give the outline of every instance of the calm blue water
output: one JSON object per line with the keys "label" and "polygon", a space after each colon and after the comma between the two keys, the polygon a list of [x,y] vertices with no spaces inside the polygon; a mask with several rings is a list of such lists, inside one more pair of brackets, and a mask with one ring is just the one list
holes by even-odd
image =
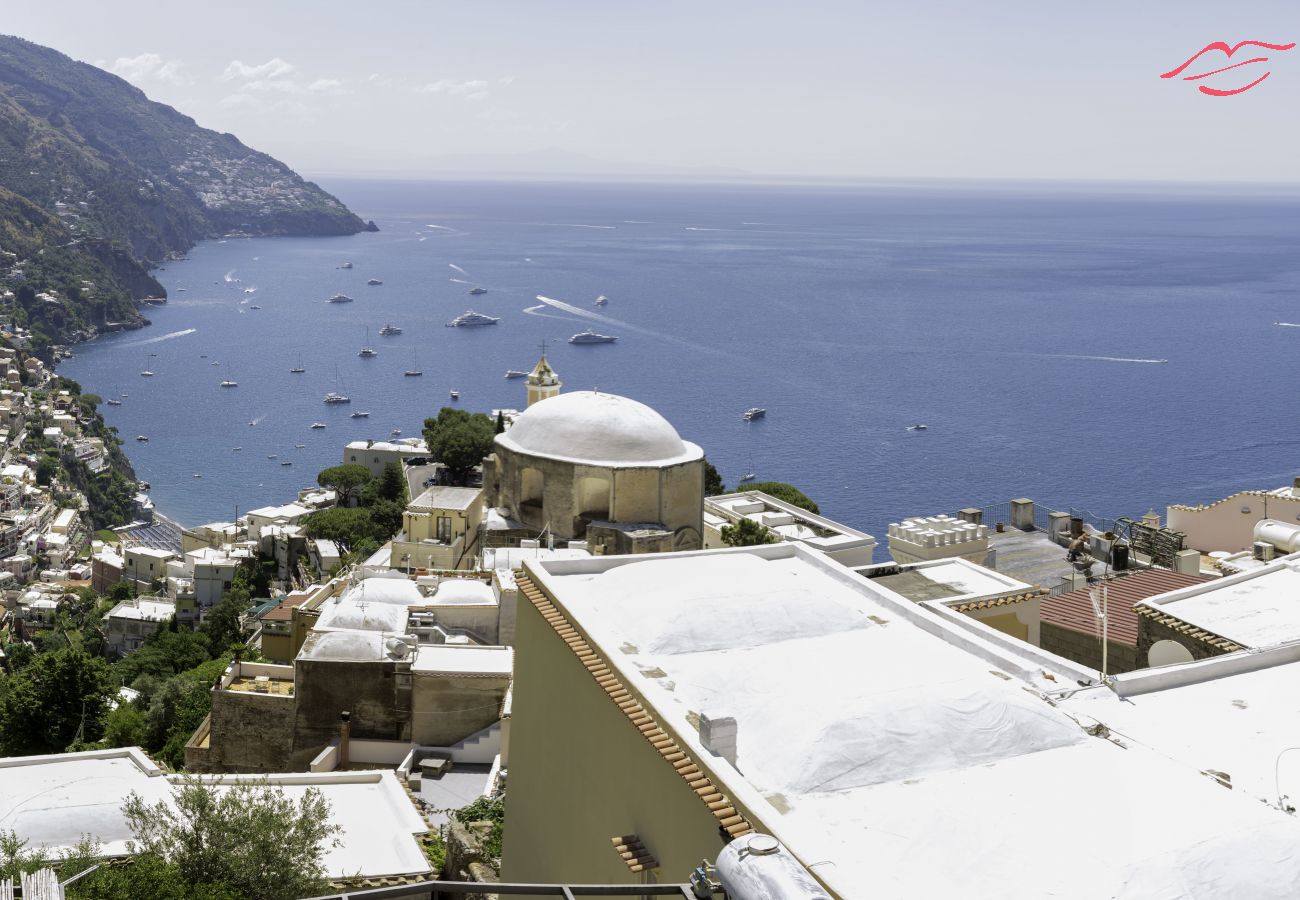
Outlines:
{"label": "calm blue water", "polygon": [[[1300,200],[1194,195],[1088,195],[1048,189],[853,189],[336,182],[324,185],[383,231],[344,238],[235,240],[206,243],[159,273],[172,302],[148,311],[154,326],[82,346],[61,370],[104,398],[126,394],[122,407],[103,407],[162,511],[189,525],[289,499],[323,467],[340,461],[344,442],[401,430],[411,437],[457,388],[465,408],[522,407],[524,387],[503,372],[532,367],[544,339],[567,389],[599,388],[648,402],[706,451],[731,486],[745,469],[804,487],[828,515],[881,535],[889,521],[1025,496],[1117,515],[1220,497],[1237,488],[1276,486],[1300,472],[1300,330],[1271,324],[1300,321]],[[487,329],[449,329],[444,322],[471,307],[502,319]],[[616,345],[572,346],[564,341],[587,326],[620,337]],[[354,398],[351,406],[324,406],[322,396],[337,385]],[[767,420],[747,425],[738,415],[753,404],[768,407]],[[367,328],[378,359],[359,359]],[[350,305],[323,302],[338,290],[356,298]],[[377,335],[387,321],[405,329],[397,338]],[[572,306],[538,305],[537,293]],[[402,377],[414,361],[425,376]],[[490,292],[470,298],[470,281]],[[301,357],[308,372],[288,373]]]}

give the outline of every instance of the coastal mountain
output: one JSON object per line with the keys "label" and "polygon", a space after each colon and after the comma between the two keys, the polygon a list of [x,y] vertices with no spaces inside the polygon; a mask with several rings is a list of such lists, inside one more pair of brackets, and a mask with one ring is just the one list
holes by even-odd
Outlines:
{"label": "coastal mountain", "polygon": [[[117,76],[17,37],[0,36],[0,189],[0,279],[8,278],[10,298],[0,289],[0,310],[28,323],[36,335],[57,343],[87,337],[100,330],[143,321],[131,300],[165,296],[162,287],[147,273],[150,265],[189,249],[197,240],[233,233],[256,235],[344,235],[371,228],[335,198],[272,157],[249,148],[232,135],[208,130],[169,106],[149,100],[143,92]],[[32,292],[52,298],[32,303]],[[95,302],[84,302],[88,290]]]}

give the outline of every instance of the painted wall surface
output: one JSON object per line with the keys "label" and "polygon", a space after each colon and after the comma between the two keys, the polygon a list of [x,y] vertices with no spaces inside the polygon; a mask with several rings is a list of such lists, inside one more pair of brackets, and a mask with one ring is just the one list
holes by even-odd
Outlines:
{"label": "painted wall surface", "polygon": [[412,674],[413,686],[411,739],[414,743],[425,746],[450,746],[486,728],[499,719],[500,707],[510,680],[506,677],[464,677],[416,672]]}
{"label": "painted wall surface", "polygon": [[1248,549],[1253,545],[1255,524],[1263,519],[1270,518],[1290,523],[1300,522],[1300,497],[1287,497],[1270,495],[1262,492],[1240,492],[1206,507],[1168,506],[1167,511],[1167,526],[1186,535],[1185,546],[1207,553],[1218,550],[1234,552]]}
{"label": "painted wall surface", "polygon": [[660,882],[683,881],[702,858],[714,858],[723,846],[716,821],[703,802],[629,721],[529,602],[521,597],[517,625],[515,695],[509,735],[510,771],[502,875],[505,881],[635,884],[638,880],[613,849],[610,838],[635,832],[662,866],[654,874]]}

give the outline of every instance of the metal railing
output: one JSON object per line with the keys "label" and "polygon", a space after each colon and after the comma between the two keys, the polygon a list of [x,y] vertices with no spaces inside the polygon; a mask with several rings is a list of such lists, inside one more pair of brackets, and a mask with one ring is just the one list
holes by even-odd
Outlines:
{"label": "metal railing", "polygon": [[[388,887],[342,892],[314,897],[309,900],[363,900],[380,900],[405,896],[424,889],[434,893],[459,894],[554,896],[570,898],[581,896],[643,896],[678,897],[684,900],[699,900],[690,883],[672,884],[543,884],[439,881],[425,881]],[[720,887],[715,893],[721,893]]]}

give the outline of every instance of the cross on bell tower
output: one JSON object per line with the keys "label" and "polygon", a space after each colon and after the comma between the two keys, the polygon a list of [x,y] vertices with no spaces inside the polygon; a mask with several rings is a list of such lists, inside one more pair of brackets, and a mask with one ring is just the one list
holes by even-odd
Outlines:
{"label": "cross on bell tower", "polygon": [[527,378],[527,406],[531,406],[535,403],[559,394],[563,384],[546,359],[546,345],[544,340],[541,346],[541,356],[539,361]]}

